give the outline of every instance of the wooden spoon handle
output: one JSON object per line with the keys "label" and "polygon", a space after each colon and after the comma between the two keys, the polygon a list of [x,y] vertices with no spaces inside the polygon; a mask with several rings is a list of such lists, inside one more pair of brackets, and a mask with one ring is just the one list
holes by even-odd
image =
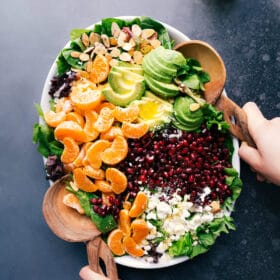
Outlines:
{"label": "wooden spoon handle", "polygon": [[100,258],[102,259],[105,265],[106,271],[106,273],[110,279],[111,280],[118,280],[118,274],[116,265],[114,259],[110,250],[104,241],[99,237],[96,238],[86,243],[87,249],[88,258],[89,266],[93,271],[102,275],[104,275],[103,271],[100,265]]}
{"label": "wooden spoon handle", "polygon": [[221,95],[215,106],[216,106],[216,108],[224,112],[224,117],[226,121],[230,124],[230,132],[241,141],[245,141],[247,142],[249,146],[256,147],[254,140],[252,138],[249,133],[248,129],[248,125],[246,112],[242,109],[235,103],[225,95]]}

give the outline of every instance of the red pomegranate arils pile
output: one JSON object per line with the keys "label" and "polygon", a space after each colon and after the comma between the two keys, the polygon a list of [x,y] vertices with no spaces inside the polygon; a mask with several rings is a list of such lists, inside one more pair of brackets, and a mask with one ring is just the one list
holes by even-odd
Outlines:
{"label": "red pomegranate arils pile", "polygon": [[[222,204],[225,199],[233,194],[225,182],[224,168],[232,166],[230,160],[230,152],[225,146],[225,140],[227,135],[223,134],[215,129],[208,130],[203,124],[200,133],[182,131],[172,127],[167,127],[155,132],[150,132],[139,139],[130,139],[128,143],[129,146],[128,157],[116,167],[126,173],[128,180],[128,189],[125,195],[129,192],[130,197],[134,198],[141,187],[146,185],[151,191],[159,187],[167,194],[172,194],[180,189],[179,193],[182,197],[186,194],[190,194],[190,199],[194,204],[203,205],[209,204],[213,200],[219,200]],[[202,201],[200,195],[205,187],[209,187],[211,191]]]}

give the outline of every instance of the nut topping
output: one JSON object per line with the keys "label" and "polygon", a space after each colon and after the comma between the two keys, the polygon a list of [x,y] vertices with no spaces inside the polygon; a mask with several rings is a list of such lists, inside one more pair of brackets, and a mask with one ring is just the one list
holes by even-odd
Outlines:
{"label": "nut topping", "polygon": [[89,38],[87,34],[85,33],[83,33],[81,39],[81,40],[85,47],[88,47],[89,45]]}

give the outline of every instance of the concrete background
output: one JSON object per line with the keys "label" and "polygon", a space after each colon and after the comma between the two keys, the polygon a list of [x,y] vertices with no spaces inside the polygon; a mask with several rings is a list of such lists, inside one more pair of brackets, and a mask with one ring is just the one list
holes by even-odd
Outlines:
{"label": "concrete background", "polygon": [[[257,102],[266,117],[271,118],[280,115],[280,0],[169,0],[124,0],[120,1],[112,0],[79,1],[63,0],[58,1],[10,0],[1,2],[0,15],[0,190],[0,279],[79,279],[78,274],[81,267],[87,263],[84,244],[70,244],[58,239],[49,229],[42,218],[41,207],[43,196],[48,186],[45,176],[42,159],[31,141],[33,124],[38,120],[33,104],[39,102],[44,81],[51,65],[59,51],[68,40],[71,28],[85,27],[105,17],[125,15],[147,15],[170,24],[192,38],[207,41],[219,51],[225,62],[228,75],[226,88],[228,95],[240,105],[250,100]],[[151,279],[201,279],[280,279],[280,188],[267,184],[257,182],[254,175],[246,164],[241,163],[241,176],[244,183],[244,189],[236,205],[236,210],[233,215],[237,226],[237,230],[221,237],[209,252],[190,261],[170,268],[155,270],[139,270],[118,266],[120,278],[125,280]]]}

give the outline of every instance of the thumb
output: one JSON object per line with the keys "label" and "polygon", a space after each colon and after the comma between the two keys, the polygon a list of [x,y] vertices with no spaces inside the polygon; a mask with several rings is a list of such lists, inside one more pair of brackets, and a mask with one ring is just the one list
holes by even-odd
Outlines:
{"label": "thumb", "polygon": [[266,119],[263,115],[256,103],[252,102],[247,102],[243,107],[243,108],[247,115],[248,125],[249,132],[252,137],[255,141],[256,143],[256,139],[260,129],[262,128],[262,124],[266,121]]}
{"label": "thumb", "polygon": [[88,267],[90,266],[86,266],[84,267],[80,270],[79,277],[80,275],[81,279],[86,280],[108,280],[110,279],[106,277],[93,271]]}
{"label": "thumb", "polygon": [[254,169],[257,171],[261,171],[261,157],[257,149],[254,148],[248,145],[246,142],[242,142],[238,152],[240,157]]}

